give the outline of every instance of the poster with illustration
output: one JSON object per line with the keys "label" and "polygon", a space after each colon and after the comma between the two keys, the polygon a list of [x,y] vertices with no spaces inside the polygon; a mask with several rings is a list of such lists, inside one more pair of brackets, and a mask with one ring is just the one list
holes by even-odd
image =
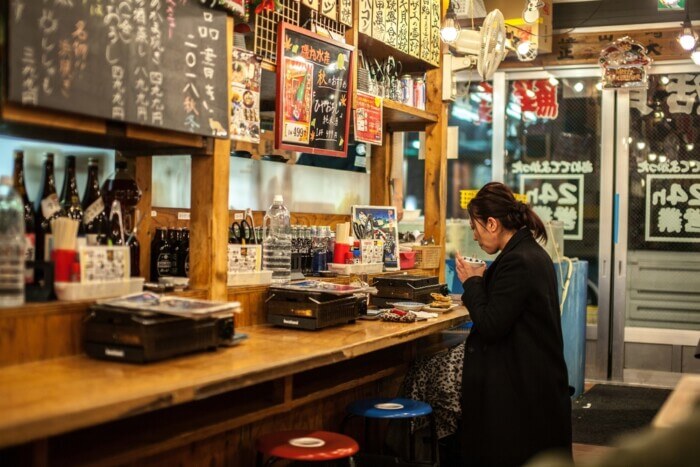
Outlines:
{"label": "poster with illustration", "polygon": [[254,53],[243,49],[234,48],[232,52],[232,103],[231,108],[232,114],[230,132],[231,140],[260,143],[260,116],[259,112],[261,71],[260,60]]}
{"label": "poster with illustration", "polygon": [[310,154],[340,157],[347,157],[347,151],[353,92],[352,84],[354,47],[319,35],[302,28],[281,21],[278,26],[277,57],[277,93],[275,119],[275,149],[298,151]]}
{"label": "poster with illustration", "polygon": [[310,135],[312,87],[310,82],[313,78],[313,63],[297,60],[286,60],[283,68],[284,86],[284,93],[282,97],[284,104],[284,116],[282,142],[309,144]]}
{"label": "poster with illustration", "polygon": [[371,206],[355,205],[351,207],[351,213],[353,236],[359,240],[382,240],[384,243],[384,253],[383,257],[385,270],[399,270],[398,222],[397,217],[396,208],[392,206]]}

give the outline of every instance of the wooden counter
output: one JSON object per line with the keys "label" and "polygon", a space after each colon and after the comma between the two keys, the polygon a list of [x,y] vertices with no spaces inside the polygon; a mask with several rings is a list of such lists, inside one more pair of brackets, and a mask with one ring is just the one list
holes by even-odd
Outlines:
{"label": "wooden counter", "polygon": [[[139,365],[105,362],[78,356],[0,368],[0,448],[39,439],[217,395],[361,356],[379,350],[418,339],[465,322],[469,313],[463,307],[434,319],[410,324],[364,321],[314,332],[277,328],[265,325],[236,329],[250,337],[236,346],[209,353],[202,353],[147,365]],[[294,390],[290,382],[284,390],[284,400],[292,400],[296,394],[300,400],[308,394]]]}

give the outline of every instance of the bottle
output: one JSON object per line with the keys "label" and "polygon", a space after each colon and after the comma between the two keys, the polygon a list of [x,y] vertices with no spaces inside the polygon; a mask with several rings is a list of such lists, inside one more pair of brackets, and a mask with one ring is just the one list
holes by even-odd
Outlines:
{"label": "bottle", "polygon": [[[24,176],[24,154],[22,150],[17,150],[14,155],[13,187],[15,191],[22,199],[24,207],[24,222],[25,228],[26,250],[25,260],[33,262],[35,259],[35,213],[34,208],[28,197]],[[25,283],[30,284],[34,283],[34,271],[33,267],[28,267],[25,272]]]}
{"label": "bottle", "polygon": [[105,205],[100,188],[99,181],[99,168],[97,159],[91,157],[88,162],[88,177],[82,203],[84,231],[86,235],[88,245],[102,245],[106,244],[106,223],[107,219],[105,209]]}
{"label": "bottle", "polygon": [[272,283],[286,283],[290,281],[291,277],[291,246],[290,215],[289,210],[283,205],[283,197],[275,194],[273,203],[268,209],[264,217],[263,224],[263,269],[272,271]]}
{"label": "bottle", "polygon": [[150,276],[150,281],[157,282],[160,277],[171,275],[170,274],[171,263],[170,254],[170,245],[167,238],[167,229],[163,227],[158,227],[156,230],[156,234],[152,242],[151,247]]}
{"label": "bottle", "polygon": [[316,229],[316,233],[313,238],[312,245],[312,273],[316,276],[320,275],[320,272],[327,269],[326,261],[327,255],[326,247],[327,248],[325,227],[320,226]]}
{"label": "bottle", "polygon": [[108,243],[112,245],[125,245],[124,231],[121,206],[118,200],[116,200],[111,203],[109,222],[108,239]]}
{"label": "bottle", "polygon": [[12,307],[24,305],[25,271],[25,253],[26,245],[25,234],[24,209],[22,197],[12,188],[12,181],[9,177],[5,176],[0,179],[0,263],[2,267],[0,275],[0,307]]}
{"label": "bottle", "polygon": [[171,276],[178,276],[178,259],[180,247],[181,237],[181,230],[174,228],[172,229],[168,229],[168,242],[170,245],[170,272],[166,275]]}
{"label": "bottle", "polygon": [[84,235],[83,216],[83,210],[80,201],[76,176],[76,160],[75,156],[70,155],[66,157],[66,169],[60,199],[61,206],[68,217],[80,221],[78,235]]}
{"label": "bottle", "polygon": [[130,277],[140,277],[140,243],[139,243],[136,235],[130,235],[126,242],[129,247],[130,253]]}
{"label": "bottle", "polygon": [[35,201],[36,221],[36,257],[38,261],[50,261],[51,239],[51,221],[61,216],[65,216],[65,213],[61,207],[56,191],[54,168],[54,153],[48,153],[44,162],[41,189],[39,195]]}
{"label": "bottle", "polygon": [[115,164],[116,169],[113,175],[104,182],[102,188],[102,194],[106,206],[111,206],[115,199],[120,201],[121,205],[123,220],[125,226],[135,226],[135,209],[141,197],[141,191],[136,182],[128,172],[126,160],[118,160]]}
{"label": "bottle", "polygon": [[189,229],[183,229],[181,234],[181,238],[178,255],[178,262],[177,275],[181,277],[188,277],[189,271]]}

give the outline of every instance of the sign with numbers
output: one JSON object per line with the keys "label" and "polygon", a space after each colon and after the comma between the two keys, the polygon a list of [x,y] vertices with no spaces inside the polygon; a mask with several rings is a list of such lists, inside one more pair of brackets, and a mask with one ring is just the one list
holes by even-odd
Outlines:
{"label": "sign with numbers", "polygon": [[700,243],[700,175],[647,175],[646,182],[645,221],[645,241]]}
{"label": "sign with numbers", "polygon": [[349,132],[353,72],[352,68],[354,47],[319,36],[299,27],[280,21],[278,28],[278,39],[277,92],[275,122],[275,147],[279,149],[305,152],[309,154],[346,157]]}
{"label": "sign with numbers", "polygon": [[520,177],[520,192],[526,194],[530,205],[544,222],[553,221],[561,221],[564,226],[564,240],[583,240],[583,203],[584,181],[583,175],[522,175]]}

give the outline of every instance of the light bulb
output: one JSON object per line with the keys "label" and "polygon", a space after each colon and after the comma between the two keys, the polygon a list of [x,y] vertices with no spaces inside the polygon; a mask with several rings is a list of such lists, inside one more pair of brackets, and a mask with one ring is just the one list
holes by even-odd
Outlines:
{"label": "light bulb", "polygon": [[655,161],[657,158],[657,154],[655,153],[649,153],[648,156],[648,160],[651,162]]}
{"label": "light bulb", "polygon": [[584,88],[584,84],[580,81],[577,81],[573,86],[574,91],[578,93],[582,92]]}
{"label": "light bulb", "polygon": [[666,85],[670,82],[670,78],[669,80],[668,76],[662,76],[660,79],[661,84]]}
{"label": "light bulb", "polygon": [[549,78],[549,82],[552,86],[556,86],[559,82],[560,81],[556,78],[552,76]]}
{"label": "light bulb", "polygon": [[527,55],[530,50],[531,45],[530,41],[525,40],[518,43],[516,47],[518,54],[523,55]]}
{"label": "light bulb", "polygon": [[638,141],[636,144],[638,150],[642,150],[646,147],[646,143],[643,141]]}
{"label": "light bulb", "polygon": [[694,150],[694,144],[692,143],[687,143],[686,145],[686,149],[689,153],[690,152]]}
{"label": "light bulb", "polygon": [[460,30],[459,24],[456,20],[456,16],[453,8],[451,3],[445,15],[440,32],[440,35],[443,42],[447,44],[450,44],[457,40]]}
{"label": "light bulb", "polygon": [[595,86],[595,87],[598,91],[602,91],[603,87],[603,86],[602,82],[598,82]]}
{"label": "light bulb", "polygon": [[695,65],[700,65],[700,50],[696,49],[691,54],[691,59]]}
{"label": "light bulb", "polygon": [[684,21],[682,24],[682,28],[681,32],[678,37],[678,41],[682,48],[689,51],[694,50],[698,37],[694,31],[693,32],[692,26],[689,20]]}
{"label": "light bulb", "polygon": [[663,163],[667,161],[667,156],[666,156],[662,154],[662,155],[659,156],[659,162]]}

